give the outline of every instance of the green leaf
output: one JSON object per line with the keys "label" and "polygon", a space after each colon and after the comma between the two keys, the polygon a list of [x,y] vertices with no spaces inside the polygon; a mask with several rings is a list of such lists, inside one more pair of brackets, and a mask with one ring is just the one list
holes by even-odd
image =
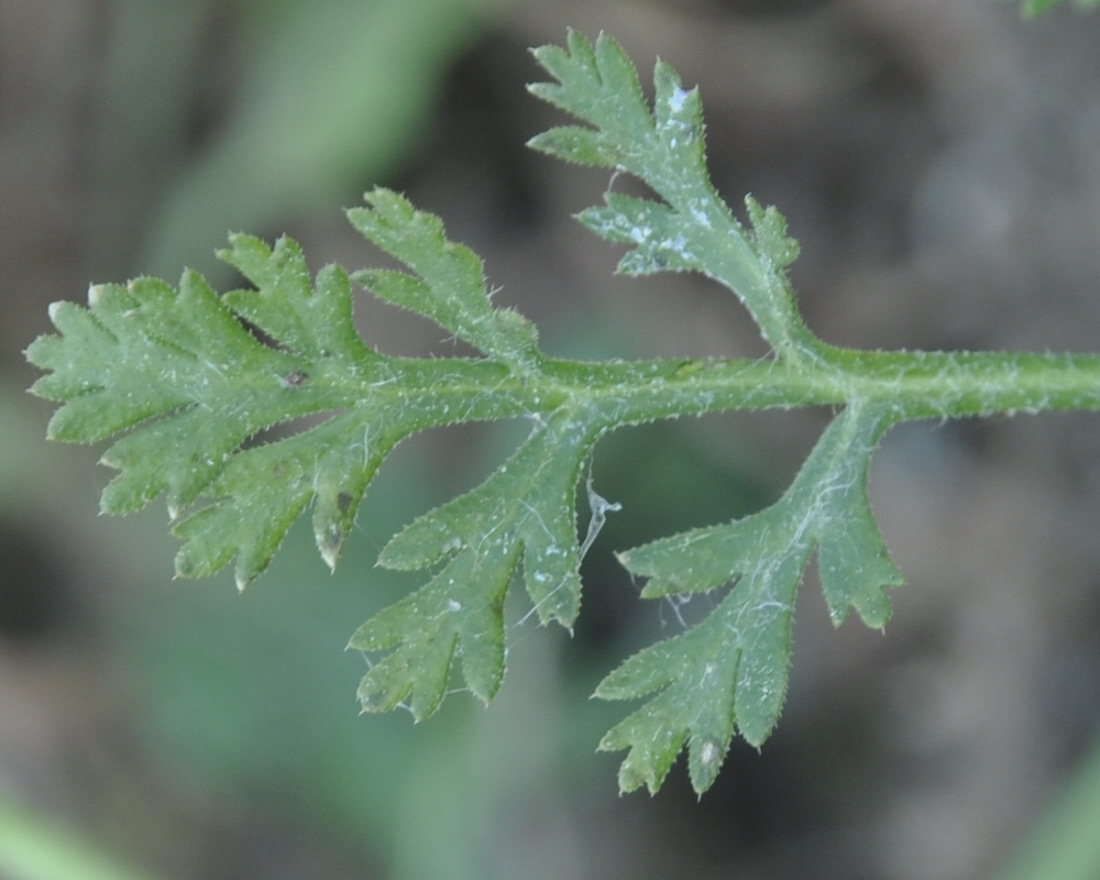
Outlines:
{"label": "green leaf", "polygon": [[733,583],[731,591],[704,621],[688,632],[651,646],[628,659],[599,685],[595,695],[607,699],[634,699],[660,693],[609,732],[599,747],[606,750],[631,749],[620,770],[620,787],[626,792],[643,784],[656,792],[685,741],[693,786],[700,793],[711,786],[735,728],[751,745],[761,745],[776,723],[785,697],[791,648],[791,621],[796,591],[813,546],[819,546],[821,577],[831,619],[838,626],[852,607],[869,626],[884,627],[891,610],[883,588],[902,584],[902,576],[891,560],[872,515],[866,493],[867,471],[873,449],[894,418],[889,409],[851,405],[827,429],[786,494],[771,507],[732,523],[690,531],[622,553],[619,560],[634,574],[649,579],[642,593],[646,599],[705,592]]}
{"label": "green leaf", "polygon": [[649,185],[663,201],[605,193],[605,206],[585,209],[577,216],[586,227],[607,240],[634,245],[618,266],[621,273],[646,274],[663,270],[700,272],[722,283],[740,298],[760,327],[763,336],[781,356],[792,358],[816,354],[820,347],[802,323],[784,268],[797,256],[797,244],[786,235],[785,221],[773,207],[764,211],[751,199],[748,205],[754,231],[748,234],[718,195],[708,175],[705,159],[702,105],[698,89],[685,90],[674,69],[658,61],[654,71],[655,98],[651,112],[632,64],[616,42],[602,34],[593,45],[576,32],[569,32],[568,51],[552,45],[535,50],[535,58],[559,82],[530,84],[529,91],[594,127],[562,126],[531,139],[528,146],[565,160],[631,174]]}
{"label": "green leaf", "polygon": [[[571,30],[568,35],[568,50],[551,44],[533,50],[536,61],[559,82],[528,85],[532,94],[595,126],[597,131],[591,133],[600,154],[609,158],[593,164],[627,167],[633,157],[643,155],[645,145],[653,139],[654,125],[633,64],[617,42],[602,35],[592,44],[581,34]],[[551,142],[558,137],[552,128],[550,137],[537,136],[528,142],[533,148],[551,152]],[[573,128],[574,135],[586,130]]]}
{"label": "green leaf", "polygon": [[381,462],[409,430],[407,425],[387,422],[378,407],[364,407],[333,417],[318,427],[282,440],[237,453],[230,458],[207,494],[219,500],[178,521],[172,532],[185,542],[176,559],[177,574],[187,577],[211,575],[237,556],[236,578],[242,588],[263,572],[292,523],[312,503],[313,530],[318,549],[330,568],[334,568],[345,540],[353,526],[358,505]]}
{"label": "green leaf", "polygon": [[[1043,13],[1060,4],[1063,0],[1021,0],[1021,10],[1024,15],[1028,17],[1033,17]],[[1100,0],[1074,0],[1073,5],[1077,8],[1083,10],[1094,9],[1100,6]]]}
{"label": "green leaf", "polygon": [[256,285],[256,289],[236,290],[224,295],[223,300],[236,314],[262,330],[288,349],[314,361],[332,359],[351,371],[358,362],[371,359],[374,354],[361,340],[354,325],[349,282],[343,270],[335,266],[327,266],[318,273],[315,288],[311,281],[309,268],[298,244],[289,238],[281,238],[272,249],[254,237],[239,234],[230,236],[231,249],[219,251],[219,257],[236,268]]}
{"label": "green leaf", "polygon": [[384,712],[405,704],[419,722],[434,713],[445,696],[455,650],[461,650],[464,677],[472,693],[487,703],[498,690],[504,671],[503,604],[509,580],[520,555],[517,544],[497,544],[478,554],[460,554],[426,585],[378,614],[359,629],[348,644],[350,648],[367,653],[394,649],[372,666],[359,685],[358,696],[364,712]]}
{"label": "green leaf", "polygon": [[779,502],[741,520],[665,538],[621,554],[622,563],[645,582],[646,599],[715,591],[714,610],[693,628],[640,651],[603,679],[598,697],[647,700],[602,739],[601,749],[628,751],[619,775],[622,789],[658,789],[685,744],[692,785],[701,793],[713,783],[735,732],[757,746],[771,733],[786,697],[794,597],[815,547],[826,604],[836,626],[854,609],[868,626],[883,627],[891,612],[885,589],[902,583],[875,523],[866,492],[870,456],[886,430],[898,421],[1003,412],[1100,408],[1100,357],[1088,355],[861,351],[825,346],[804,327],[784,271],[799,253],[781,214],[746,197],[747,227],[735,220],[706,175],[700,98],[666,64],[656,64],[654,106],[648,106],[632,64],[614,41],[570,34],[567,49],[544,47],[535,56],[557,82],[533,85],[531,90],[589,125],[556,127],[531,144],[564,159],[633,174],[649,186],[656,199],[606,192],[603,204],[579,214],[586,227],[626,248],[620,272],[699,271],[734,290],[758,322],[776,356],[751,360],[565,361],[541,354],[534,325],[512,310],[494,307],[479,257],[447,238],[441,221],[388,190],[375,188],[348,217],[364,236],[406,268],[362,270],[353,277],[386,302],[419,314],[481,352],[470,358],[397,358],[374,351],[360,339],[352,317],[351,276],[334,266],[312,276],[299,246],[285,237],[272,246],[239,234],[220,255],[255,286],[217,296],[197,273],[185,272],[177,290],[153,278],[92,287],[87,307],[57,302],[49,311],[58,333],[39,337],[26,357],[45,372],[31,391],[60,405],[48,428],[53,439],[89,443],[114,438],[102,461],[119,471],[101,496],[104,512],[131,513],[163,494],[182,545],[175,563],[179,575],[207,575],[234,561],[241,588],[265,569],[294,519],[311,509],[314,538],[325,561],[334,566],[369,484],[388,453],[410,433],[458,422],[526,418],[532,428],[523,445],[479,486],[413,521],[387,544],[378,562],[391,568],[430,571],[423,586],[362,625],[349,644],[373,661],[358,690],[365,712],[407,706],[418,720],[436,711],[460,665],[466,688],[486,702],[498,691],[505,667],[503,605],[518,567],[539,622],[573,627],[581,602],[580,562],[610,505],[588,487],[593,514],[585,541],[578,541],[574,499],[580,472],[600,436],[618,427],[689,414],[808,405],[842,407]]}
{"label": "green leaf", "polygon": [[793,263],[799,254],[799,243],[787,234],[787,221],[774,206],[763,207],[750,195],[745,198],[746,207],[753,227],[753,240],[762,259],[769,262],[774,270],[780,270]]}
{"label": "green leaf", "polygon": [[[37,381],[32,392],[63,404],[50,421],[49,436],[72,442],[93,442],[130,430],[104,452],[102,462],[120,471],[103,492],[101,507],[107,513],[132,513],[164,492],[176,535],[185,541],[175,560],[178,575],[209,575],[236,558],[236,579],[242,589],[265,569],[292,522],[311,504],[315,539],[325,561],[334,566],[371,478],[389,451],[404,437],[423,429],[464,419],[515,414],[524,408],[487,392],[475,403],[455,401],[483,383],[500,384],[507,368],[446,360],[422,362],[386,357],[366,347],[353,325],[350,279],[340,267],[324,267],[313,282],[299,245],[284,237],[271,248],[251,236],[235,235],[220,256],[257,286],[217,296],[197,273],[185,272],[178,291],[153,278],[91,288],[88,308],[59,302],[50,311],[60,335],[42,336],[27,349],[28,360],[51,372]],[[443,302],[432,316],[454,315],[457,330],[481,320],[496,341],[485,345],[513,363],[534,355],[534,328],[513,312],[503,319],[489,305],[476,256],[443,238],[441,223],[428,215],[414,214],[402,198],[378,189],[372,197],[388,214],[358,213],[362,226],[388,230],[391,253],[410,260],[425,273],[424,293]],[[384,220],[407,214],[408,248]],[[281,424],[287,427],[266,437],[261,433]]]}
{"label": "green leaf", "polygon": [[698,258],[688,247],[681,217],[669,207],[652,200],[614,193],[605,195],[606,208],[591,207],[580,213],[579,218],[583,224],[610,241],[635,245],[619,262],[617,272],[628,275],[643,275],[665,270],[678,271],[698,269]]}
{"label": "green leaf", "polygon": [[454,653],[460,649],[464,676],[472,692],[486,703],[498,689],[504,668],[503,598],[512,574],[523,558],[525,586],[541,623],[556,621],[571,628],[580,608],[580,555],[575,518],[575,491],[581,467],[602,429],[601,420],[563,410],[546,422],[538,421],[524,444],[479,487],[418,518],[389,541],[378,561],[388,568],[410,570],[428,568],[447,560],[444,568],[422,589],[363,624],[348,646],[369,653],[395,648],[392,653],[371,667],[358,692],[366,711],[386,711],[411,696],[410,707],[418,721],[434,712],[443,698]]}
{"label": "green leaf", "polygon": [[354,279],[382,299],[425,316],[486,354],[520,369],[529,369],[535,359],[537,335],[533,325],[515,311],[493,308],[484,277],[482,261],[466,247],[447,240],[442,222],[433,215],[415,210],[407,200],[392,191],[379,188],[364,196],[370,207],[349,209],[348,216],[355,228],[370,241],[414,270],[416,277],[388,270],[360,270]]}

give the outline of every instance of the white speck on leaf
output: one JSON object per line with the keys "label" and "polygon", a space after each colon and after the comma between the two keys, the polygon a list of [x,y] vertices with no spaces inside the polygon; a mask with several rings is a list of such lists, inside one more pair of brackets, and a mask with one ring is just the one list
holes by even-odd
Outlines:
{"label": "white speck on leaf", "polygon": [[689,92],[681,87],[676,87],[669,98],[669,106],[673,113],[679,113],[683,111]]}

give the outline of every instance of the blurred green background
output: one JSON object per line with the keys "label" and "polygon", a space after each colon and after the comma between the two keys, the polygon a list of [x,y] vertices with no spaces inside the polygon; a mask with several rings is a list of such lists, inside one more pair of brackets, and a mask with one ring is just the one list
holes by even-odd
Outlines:
{"label": "blurred green background", "polygon": [[[908,580],[885,638],[850,623],[834,634],[813,588],[800,600],[790,701],[778,731],[760,753],[735,744],[718,785],[698,804],[678,767],[658,797],[615,795],[616,756],[593,754],[599,737],[627,708],[588,701],[593,685],[625,655],[707,609],[642,603],[610,552],[686,527],[742,514],[778,496],[825,421],[823,413],[759,414],[650,426],[610,436],[596,451],[597,490],[622,504],[585,560],[586,606],[575,636],[534,627],[519,600],[511,610],[509,677],[492,708],[456,693],[432,721],[359,716],[353,694],[365,661],[341,649],[360,623],[415,582],[372,567],[380,546],[415,514],[474,484],[508,453],[517,429],[472,427],[412,439],[381,471],[336,575],[329,577],[305,531],[294,530],[269,573],[240,597],[228,577],[175,583],[163,507],[123,521],[94,516],[105,479],[94,450],[48,446],[42,439],[51,407],[22,393],[36,377],[20,357],[56,299],[82,299],[87,283],[199,268],[221,285],[233,279],[212,257],[228,230],[298,237],[316,268],[335,259],[353,269],[375,259],[340,215],[376,182],[400,188],[485,257],[491,283],[539,325],[548,351],[573,356],[761,355],[762,342],[733,299],[696,277],[624,280],[611,276],[617,255],[569,220],[607,187],[606,175],[556,165],[523,149],[524,140],[558,119],[522,88],[538,75],[526,47],[563,40],[566,27],[615,35],[646,72],[658,54],[703,88],[714,179],[734,205],[746,191],[783,209],[804,248],[793,274],[810,325],[828,341],[870,347],[1096,349],[1100,322],[1100,18],[1063,11],[1024,25],[1011,4],[969,0],[569,0],[547,5],[528,0],[6,0],[0,7],[0,525],[0,852],[12,854],[41,819],[150,876],[210,880],[237,878],[816,878],[928,880],[987,877],[1014,860],[1020,839],[1090,756],[1100,728],[1100,426],[1091,414],[910,427],[891,436],[875,461],[871,491],[888,540]],[[447,352],[436,327],[361,301],[356,315],[367,341],[395,354]],[[20,877],[108,878],[79,847],[67,868],[25,866]],[[1077,790],[1076,819],[1096,809],[1096,783]]]}

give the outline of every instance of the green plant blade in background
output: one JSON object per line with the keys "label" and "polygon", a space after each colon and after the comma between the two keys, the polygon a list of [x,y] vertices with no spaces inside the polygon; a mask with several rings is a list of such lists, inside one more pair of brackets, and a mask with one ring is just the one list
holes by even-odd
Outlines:
{"label": "green plant blade in background", "polygon": [[0,874],[7,880],[155,880],[154,875],[131,868],[75,833],[15,805],[0,791]]}
{"label": "green plant blade in background", "polygon": [[[196,0],[176,5],[177,29],[141,0],[115,0],[112,10],[112,54],[107,67],[107,118],[101,140],[101,188],[105,205],[103,248],[117,252],[119,241],[144,241],[139,253],[114,259],[135,261],[139,271],[172,276],[182,261],[207,272],[215,265],[207,258],[229,229],[265,230],[280,226],[286,219],[344,201],[363,182],[383,181],[411,155],[429,119],[447,68],[508,0],[287,0],[277,3],[240,0],[223,8]],[[181,153],[198,97],[192,93],[210,43],[206,29],[239,26],[245,49],[234,59],[233,80],[223,118],[214,121],[193,154]],[[150,221],[147,205],[159,197],[161,206]],[[157,156],[156,173],[148,169],[150,156]],[[190,55],[177,48],[190,39]]]}
{"label": "green plant blade in background", "polygon": [[[1021,0],[1021,10],[1024,15],[1028,17],[1034,17],[1051,9],[1063,2],[1063,0]],[[1072,0],[1072,5],[1079,9],[1093,9],[1100,5],[1100,0]]]}
{"label": "green plant blade in background", "polygon": [[1018,851],[993,880],[1094,880],[1100,876],[1100,789],[1100,742],[1066,784],[1063,791],[1058,794],[1037,827],[1025,837]]}

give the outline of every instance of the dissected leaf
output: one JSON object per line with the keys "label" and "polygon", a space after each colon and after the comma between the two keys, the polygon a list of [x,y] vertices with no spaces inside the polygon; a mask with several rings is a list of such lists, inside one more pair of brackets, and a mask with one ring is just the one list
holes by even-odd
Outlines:
{"label": "dissected leaf", "polygon": [[[164,492],[182,547],[176,559],[177,574],[192,576],[212,574],[236,558],[236,580],[242,588],[264,570],[292,522],[312,503],[315,540],[324,559],[334,565],[371,478],[392,447],[413,432],[461,420],[515,414],[526,408],[491,392],[508,373],[508,366],[448,360],[424,362],[387,357],[368,348],[354,327],[349,276],[339,267],[324,267],[313,281],[298,243],[283,237],[272,248],[250,236],[234,235],[220,257],[240,270],[256,288],[232,291],[219,298],[197,273],[185,272],[178,291],[155,279],[92,287],[87,308],[61,302],[50,309],[59,334],[41,337],[28,348],[27,359],[50,372],[33,386],[34,393],[63,404],[50,422],[49,436],[73,442],[92,442],[129,431],[105,451],[102,462],[120,471],[103,492],[101,507],[108,513],[132,513]],[[488,333],[497,342],[485,346],[510,363],[534,356],[534,329],[520,315],[491,308],[478,261],[467,249],[446,240],[438,219],[414,211],[397,195],[376,189],[371,208],[358,211],[356,219],[398,258],[406,258],[424,277],[400,276],[418,285],[424,300],[441,303],[429,316],[451,315],[450,330]],[[476,404],[461,400],[480,384],[486,385]],[[284,423],[288,430],[255,440],[259,434]]]}
{"label": "dissected leaf", "polygon": [[415,520],[391,540],[379,557],[379,564],[396,569],[421,569],[447,562],[427,586],[366,622],[351,640],[349,647],[369,653],[394,648],[393,653],[373,664],[359,688],[364,709],[383,712],[411,697],[410,707],[418,720],[433,713],[442,699],[455,651],[460,649],[464,676],[472,692],[485,702],[495,694],[504,670],[503,599],[508,582],[522,557],[526,588],[541,623],[556,621],[571,628],[580,607],[580,555],[575,518],[575,492],[580,469],[601,429],[602,421],[566,411],[537,424],[524,444],[480,486]]}
{"label": "dissected leaf", "polygon": [[753,227],[753,240],[762,259],[771,264],[770,268],[778,270],[784,268],[793,262],[799,256],[799,246],[797,241],[788,235],[786,220],[774,206],[763,207],[750,195],[745,198],[746,207]]}
{"label": "dissected leaf", "polygon": [[676,71],[659,61],[654,70],[655,95],[652,111],[643,95],[635,68],[617,42],[601,34],[593,44],[576,32],[569,32],[568,50],[553,45],[534,50],[536,59],[558,82],[530,84],[529,91],[594,127],[561,126],[529,140],[533,148],[568,161],[629,173],[648,184],[664,201],[604,193],[605,206],[589,208],[577,216],[585,226],[605,239],[634,246],[619,264],[619,271],[629,274],[690,270],[705,274],[733,290],[755,318],[765,339],[783,356],[795,357],[813,351],[816,342],[804,327],[783,269],[797,256],[797,244],[786,235],[785,221],[773,207],[764,211],[751,199],[748,208],[756,232],[748,234],[716,192],[706,169],[702,107],[698,89],[684,90]]}
{"label": "dissected leaf", "polygon": [[378,188],[364,196],[370,207],[349,209],[348,216],[355,228],[376,246],[400,260],[415,272],[415,276],[388,270],[360,270],[354,278],[380,298],[429,318],[454,335],[468,342],[483,352],[513,366],[530,367],[535,356],[537,336],[534,326],[514,310],[494,308],[491,303],[480,258],[466,247],[446,239],[442,222],[436,216],[415,210],[407,200],[392,191]]}
{"label": "dissected leaf", "polygon": [[176,568],[180,576],[194,577],[212,574],[237,556],[236,574],[238,585],[244,587],[263,572],[292,523],[312,502],[314,535],[319,550],[329,566],[334,568],[343,544],[354,523],[356,511],[371,479],[394,445],[411,431],[407,424],[386,421],[384,407],[360,407],[334,417],[313,429],[232,455],[206,494],[218,500],[181,519],[172,531],[185,542],[177,555]]}
{"label": "dissected leaf", "polygon": [[667,206],[652,200],[615,193],[610,193],[605,196],[606,207],[585,209],[580,216],[584,224],[608,240],[635,246],[620,260],[617,270],[626,275],[644,275],[666,270],[680,271],[698,268],[698,258],[690,249],[682,228],[682,220],[676,212]]}
{"label": "dissected leaf", "polygon": [[621,789],[658,788],[686,744],[692,785],[701,793],[713,783],[736,731],[757,746],[771,733],[785,701],[795,594],[815,547],[829,616],[838,626],[853,608],[868,626],[882,627],[891,613],[885,589],[902,583],[870,510],[866,485],[871,452],[897,420],[1047,408],[1100,408],[1100,358],[1074,355],[1014,355],[953,352],[865,352],[828,347],[805,329],[784,271],[799,253],[780,212],[746,197],[747,227],[736,221],[706,175],[701,99],[663,62],[654,69],[654,105],[647,104],[633,65],[614,40],[569,34],[568,46],[536,49],[536,58],[557,82],[531,85],[532,92],[588,124],[559,126],[532,140],[531,146],[567,160],[632,174],[649,186],[656,199],[606,192],[603,205],[580,212],[580,221],[604,238],[627,246],[620,272],[699,271],[733,289],[756,319],[775,356],[757,360],[564,361],[541,354],[534,325],[512,309],[494,307],[480,258],[446,237],[442,222],[388,189],[375,189],[348,216],[358,231],[405,268],[361,270],[352,277],[385,302],[413,311],[481,352],[474,358],[396,358],[371,350],[355,330],[349,274],[332,266],[312,276],[299,246],[285,237],[272,246],[240,234],[221,255],[255,286],[217,296],[197,273],[185,272],[177,290],[153,278],[91,288],[87,307],[57,302],[49,311],[58,333],[39,337],[27,350],[28,360],[46,371],[31,390],[61,405],[49,423],[49,436],[74,443],[114,439],[101,460],[118,471],[101,498],[104,512],[131,513],[163,494],[182,545],[175,563],[180,575],[210,574],[233,561],[242,587],[264,571],[292,522],[310,508],[318,550],[333,566],[373,476],[395,445],[414,432],[458,422],[526,417],[533,427],[524,444],[481,485],[413,521],[387,544],[378,561],[394,569],[431,570],[427,583],[362,625],[349,644],[372,662],[358,689],[365,712],[407,706],[418,720],[436,711],[460,665],[466,688],[486,702],[498,691],[505,666],[503,606],[518,567],[540,622],[572,627],[581,603],[580,561],[612,505],[587,486],[593,514],[584,543],[578,541],[574,500],[580,471],[600,435],[619,426],[685,414],[812,404],[842,407],[779,502],[739,521],[685,532],[620,554],[626,568],[644,579],[647,599],[715,591],[715,608],[698,625],[628,657],[596,690],[602,699],[647,699],[603,738],[601,749],[627,751],[619,776]]}
{"label": "dissected leaf", "polygon": [[376,354],[362,342],[354,325],[351,294],[347,275],[337,266],[327,266],[318,273],[315,285],[310,278],[309,268],[298,244],[289,238],[281,238],[273,249],[254,237],[239,234],[230,236],[231,249],[219,251],[219,257],[236,268],[256,285],[256,289],[235,290],[224,295],[223,300],[235,313],[266,333],[287,349],[313,361],[336,360],[349,370]]}
{"label": "dissected leaf", "polygon": [[902,583],[872,516],[865,489],[871,452],[893,419],[888,409],[852,405],[836,417],[783,497],[769,508],[731,523],[689,531],[621,554],[620,560],[633,574],[649,578],[641,595],[650,598],[706,592],[733,583],[732,589],[711,614],[691,631],[646,648],[626,661],[600,684],[595,695],[608,699],[633,699],[660,693],[609,732],[600,745],[605,750],[630,749],[619,776],[624,791],[644,784],[655,792],[684,743],[688,744],[691,781],[699,793],[711,786],[735,727],[750,744],[761,745],[775,725],[785,697],[791,646],[791,624],[795,595],[811,550],[818,545],[822,581],[831,619],[839,626],[852,607],[869,626],[884,627],[891,610],[883,588]]}
{"label": "dissected leaf", "polygon": [[495,695],[504,673],[503,606],[505,593],[520,552],[515,542],[491,545],[480,553],[458,555],[424,587],[383,610],[359,629],[349,643],[349,648],[369,653],[394,649],[371,666],[359,685],[358,696],[364,711],[385,712],[405,703],[418,721],[432,715],[444,698],[455,653],[460,649],[465,680],[472,693],[487,703]]}

